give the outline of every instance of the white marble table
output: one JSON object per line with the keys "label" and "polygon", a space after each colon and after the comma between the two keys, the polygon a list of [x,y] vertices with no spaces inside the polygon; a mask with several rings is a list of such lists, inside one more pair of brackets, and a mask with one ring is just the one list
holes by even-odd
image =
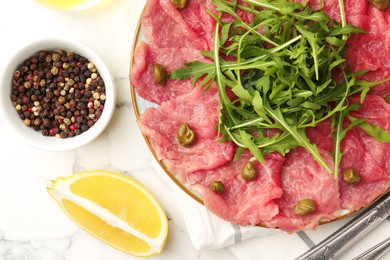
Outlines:
{"label": "white marble table", "polygon": [[93,142],[81,148],[67,152],[47,152],[30,147],[16,137],[0,117],[0,259],[45,259],[49,260],[66,259],[136,259],[112,248],[84,232],[65,216],[55,202],[46,192],[46,181],[59,176],[66,176],[80,170],[89,169],[106,169],[125,173],[137,180],[154,193],[166,211],[169,219],[169,235],[164,252],[152,259],[218,259],[231,260],[235,257],[227,250],[197,251],[190,242],[180,211],[173,197],[172,192],[151,169],[150,162],[152,158],[135,122],[135,117],[131,102],[128,77],[130,50],[137,21],[144,4],[144,0],[105,0],[99,5],[87,11],[79,12],[64,12],[45,9],[35,4],[30,0],[14,0],[12,1],[0,1],[0,70],[3,69],[5,59],[28,39],[44,36],[59,35],[74,37],[92,47],[106,62],[115,78],[115,82],[118,94],[115,113],[107,129]]}

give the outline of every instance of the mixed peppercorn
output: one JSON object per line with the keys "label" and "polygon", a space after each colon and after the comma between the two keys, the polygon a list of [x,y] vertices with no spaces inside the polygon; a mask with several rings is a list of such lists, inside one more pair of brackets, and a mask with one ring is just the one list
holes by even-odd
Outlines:
{"label": "mixed peppercorn", "polygon": [[39,131],[45,136],[55,136],[61,138],[73,137],[86,131],[94,125],[100,117],[104,109],[104,104],[106,99],[104,82],[94,64],[84,57],[76,53],[62,50],[57,51],[46,51],[42,50],[24,61],[13,73],[11,99],[13,105],[26,126],[32,127],[34,130]]}

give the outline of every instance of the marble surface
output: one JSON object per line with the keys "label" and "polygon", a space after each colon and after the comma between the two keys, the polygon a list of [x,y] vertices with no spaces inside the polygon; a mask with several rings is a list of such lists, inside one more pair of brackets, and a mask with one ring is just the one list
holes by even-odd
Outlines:
{"label": "marble surface", "polygon": [[0,117],[0,259],[46,259],[50,260],[65,259],[136,259],[108,246],[86,233],[67,218],[46,191],[46,181],[59,176],[66,176],[83,169],[104,169],[116,171],[129,175],[153,192],[165,210],[169,219],[169,233],[166,246],[162,254],[152,259],[215,259],[234,260],[234,256],[227,250],[196,250],[191,243],[181,214],[171,190],[156,174],[150,166],[152,157],[135,122],[135,117],[131,101],[128,78],[130,51],[138,18],[144,5],[144,0],[105,0],[94,8],[81,12],[68,12],[49,10],[37,5],[30,0],[16,0],[12,1],[0,1],[0,71],[5,65],[4,61],[27,40],[43,36],[58,35],[73,37],[92,47],[104,60],[114,76],[118,95],[116,105],[116,110],[108,127],[95,141],[76,150],[65,152],[47,152],[30,147],[15,136]]}

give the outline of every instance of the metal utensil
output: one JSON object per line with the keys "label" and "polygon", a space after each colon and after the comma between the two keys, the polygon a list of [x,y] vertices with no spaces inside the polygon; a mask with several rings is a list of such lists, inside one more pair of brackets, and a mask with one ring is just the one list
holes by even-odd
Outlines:
{"label": "metal utensil", "polygon": [[390,250],[390,237],[388,238],[369,249],[353,259],[354,260],[377,260],[379,259]]}
{"label": "metal utensil", "polygon": [[366,234],[377,226],[390,215],[390,189],[386,194],[381,197],[350,221],[336,231],[330,236],[317,245],[315,246],[305,253],[297,258],[297,260],[333,259],[337,259]]}

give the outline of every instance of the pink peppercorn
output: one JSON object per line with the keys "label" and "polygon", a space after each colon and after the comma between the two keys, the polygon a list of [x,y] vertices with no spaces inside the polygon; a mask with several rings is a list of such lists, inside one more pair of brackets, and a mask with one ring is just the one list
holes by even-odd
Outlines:
{"label": "pink peppercorn", "polygon": [[51,128],[49,131],[49,135],[54,136],[55,135],[55,131],[54,128]]}
{"label": "pink peppercorn", "polygon": [[76,127],[74,124],[71,124],[69,127],[70,130],[73,131],[77,128]]}

